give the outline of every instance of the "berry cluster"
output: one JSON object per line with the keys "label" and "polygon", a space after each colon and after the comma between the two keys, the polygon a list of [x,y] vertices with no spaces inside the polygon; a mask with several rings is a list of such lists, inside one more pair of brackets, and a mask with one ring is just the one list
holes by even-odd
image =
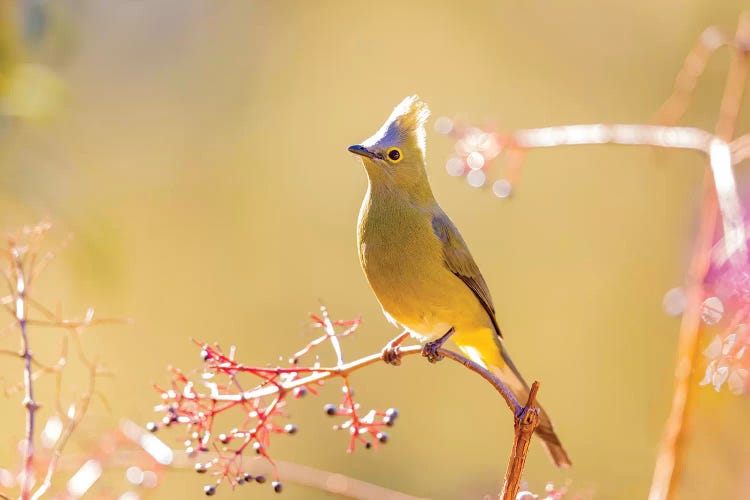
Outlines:
{"label": "berry cluster", "polygon": [[[172,379],[169,388],[155,387],[163,400],[154,409],[163,414],[161,421],[147,424],[148,430],[154,432],[163,427],[182,427],[186,433],[184,444],[187,455],[196,460],[195,469],[198,473],[213,472],[217,477],[216,483],[205,486],[205,495],[213,495],[220,484],[226,482],[232,487],[250,483],[266,483],[266,476],[249,474],[243,466],[243,455],[250,450],[264,458],[273,470],[272,488],[277,492],[283,491],[277,469],[270,454],[271,438],[278,434],[295,435],[299,429],[295,424],[280,422],[289,417],[286,409],[288,402],[309,394],[316,395],[326,379],[339,378],[342,382],[343,401],[338,405],[328,404],[324,407],[325,414],[345,419],[333,428],[348,431],[350,435],[348,451],[353,453],[358,443],[368,448],[387,442],[388,436],[382,429],[393,425],[398,415],[395,409],[362,411],[355,399],[348,375],[362,363],[344,364],[339,339],[355,332],[362,320],[332,320],[323,306],[320,315],[311,315],[312,328],[322,330],[322,334],[311,341],[288,360],[288,366],[267,367],[249,366],[237,361],[234,346],[226,353],[218,346],[198,342],[201,352],[202,370],[191,375],[171,366]],[[302,366],[302,360],[324,344],[330,344],[338,360],[334,367],[323,367],[316,361],[310,366]],[[234,419],[236,426],[223,432],[217,429],[217,420],[220,415]]]}

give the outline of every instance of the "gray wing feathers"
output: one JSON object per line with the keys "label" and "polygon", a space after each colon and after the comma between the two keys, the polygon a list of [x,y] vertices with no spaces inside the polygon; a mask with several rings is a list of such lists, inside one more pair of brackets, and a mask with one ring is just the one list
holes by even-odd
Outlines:
{"label": "gray wing feathers", "polygon": [[495,311],[488,288],[461,235],[447,216],[441,211],[432,216],[432,225],[434,233],[442,243],[444,257],[447,268],[467,285],[478,299],[492,321],[498,336],[503,337],[496,320]]}

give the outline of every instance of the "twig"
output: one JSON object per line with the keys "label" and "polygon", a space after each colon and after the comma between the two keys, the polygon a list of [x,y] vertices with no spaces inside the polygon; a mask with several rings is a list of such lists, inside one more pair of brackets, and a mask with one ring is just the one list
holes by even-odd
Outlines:
{"label": "twig", "polygon": [[[26,410],[26,426],[23,445],[21,470],[18,481],[20,500],[37,499],[49,491],[62,452],[71,435],[86,414],[94,391],[95,378],[101,374],[98,364],[88,360],[83,352],[79,337],[83,329],[96,324],[118,322],[110,319],[93,319],[94,309],[88,310],[83,321],[71,321],[63,319],[61,313],[56,315],[31,297],[31,282],[55,254],[51,252],[41,255],[39,251],[43,239],[50,226],[43,223],[38,225],[25,227],[8,237],[6,248],[0,250],[0,258],[5,259],[7,265],[0,273],[9,290],[9,295],[0,298],[0,310],[5,309],[13,318],[13,325],[20,333],[21,349],[14,355],[23,360],[24,370],[23,381],[5,390],[6,394],[24,391],[23,405]],[[56,401],[50,404],[63,419],[65,413],[61,400],[63,371],[68,362],[68,345],[71,336],[80,361],[88,368],[91,377],[88,390],[68,409],[66,424],[56,441],[51,457],[34,447],[39,405],[35,397],[35,382],[43,375],[53,375],[55,379]],[[60,356],[55,364],[47,365],[34,356],[32,352],[29,329],[33,325],[58,327],[67,330],[62,340]],[[46,478],[40,483],[34,479],[42,474],[38,469],[40,462],[45,462]],[[34,318],[34,313],[39,313],[50,320],[41,321]],[[7,356],[14,353],[8,349],[0,349],[0,355]]]}
{"label": "twig", "polygon": [[[279,472],[286,480],[299,485],[314,488],[334,495],[365,500],[416,500],[420,498],[341,474],[277,459],[275,464]],[[104,465],[111,468],[125,468],[141,462],[143,458],[143,450],[126,450],[118,449],[110,456],[106,457]],[[273,470],[261,457],[244,457],[242,467],[253,475],[267,474]],[[126,438],[140,446],[142,438],[155,439],[152,435],[131,421],[124,421],[120,427],[127,427]],[[194,469],[194,459],[184,452],[176,451],[170,468],[190,470]],[[62,459],[59,470],[68,470],[79,466],[86,460],[79,456],[69,456]],[[214,453],[205,453],[206,460],[215,459]]]}
{"label": "twig", "polygon": [[278,469],[281,474],[298,484],[315,488],[320,490],[347,497],[365,500],[414,500],[418,498],[410,495],[352,478],[341,474],[328,472],[289,462],[277,462]]}
{"label": "twig", "polygon": [[44,480],[34,493],[30,500],[38,500],[48,491],[52,484],[52,478],[56,471],[64,449],[76,428],[86,414],[92,397],[95,390],[95,384],[97,376],[97,366],[93,364],[89,367],[89,386],[85,394],[81,396],[80,404],[74,409],[75,415],[68,415],[68,421],[66,426],[55,446],[52,457],[49,462]]}
{"label": "twig", "polygon": [[[711,248],[719,210],[719,205],[712,170],[708,167],[705,174],[701,224],[692,255],[687,284],[688,293],[686,309],[681,321],[675,376],[675,387],[671,408],[657,458],[649,500],[660,500],[677,498],[687,439],[687,426],[691,410],[697,370],[696,365],[698,356],[701,302],[703,298],[703,284],[710,265]],[[730,143],[735,132],[736,122],[748,73],[748,49],[750,41],[750,14],[745,13],[740,19],[737,31],[735,48],[730,65],[716,129],[716,138],[726,143]]]}
{"label": "twig", "polygon": [[[216,454],[204,455],[194,467],[199,474],[218,467],[216,485],[206,485],[203,490],[210,495],[215,493],[216,487],[226,482],[233,488],[247,482],[248,473],[243,468],[243,452],[251,446],[273,472],[273,489],[278,492],[282,487],[277,463],[268,455],[271,436],[282,433],[295,434],[297,427],[291,424],[279,425],[274,418],[288,415],[284,410],[289,397],[299,398],[307,393],[317,394],[316,388],[327,380],[337,378],[342,380],[343,402],[337,406],[327,403],[323,409],[327,415],[346,419],[333,427],[350,435],[348,452],[354,452],[358,444],[370,449],[388,441],[384,426],[392,426],[399,413],[396,409],[363,411],[353,397],[350,377],[353,372],[383,361],[382,352],[375,353],[345,364],[338,337],[352,334],[362,320],[332,321],[323,306],[322,317],[311,315],[315,327],[324,329],[324,335],[315,339],[290,359],[291,367],[261,367],[245,365],[236,360],[234,347],[225,355],[219,347],[197,342],[201,349],[201,357],[205,363],[202,382],[194,382],[179,369],[169,368],[173,375],[171,389],[154,386],[161,396],[161,403],[154,408],[158,412],[165,412],[160,424],[152,422],[147,425],[148,433],[129,431],[125,434],[137,443],[143,441],[143,449],[158,448],[154,458],[162,464],[172,464],[175,455],[165,444],[155,445],[151,434],[163,426],[184,425],[189,437],[185,442],[185,451],[192,459],[214,447]],[[513,415],[516,430],[514,450],[508,470],[506,491],[517,491],[531,437],[538,423],[538,411],[534,406],[538,383],[534,385],[526,407],[522,406],[504,383],[484,367],[451,350],[439,348],[437,353],[462,365],[487,380],[501,396]],[[312,366],[298,367],[301,355],[322,344],[322,339],[331,344],[335,355],[335,366],[321,367],[317,362]],[[243,416],[243,424],[225,433],[217,433],[214,424],[216,416],[237,409]],[[251,390],[242,390],[236,379],[239,374],[246,374],[260,379]],[[424,353],[423,345],[413,345],[398,349],[400,358]],[[335,327],[345,327],[345,331],[337,332]],[[199,390],[200,385],[206,387],[208,391]]]}
{"label": "twig", "polygon": [[[470,370],[481,376],[494,387],[497,392],[502,396],[508,407],[514,415],[518,415],[523,408],[513,394],[501,380],[492,373],[476,363],[461,355],[449,350],[441,348],[438,352],[447,358],[460,363]],[[403,353],[404,350],[410,348],[406,348],[399,351]]]}
{"label": "twig", "polygon": [[[382,362],[381,353],[375,353],[354,361],[334,367],[325,367],[315,368],[312,374],[287,382],[264,386],[238,394],[215,394],[211,398],[218,402],[239,402],[261,398],[282,392],[288,392],[298,387],[303,387],[313,383],[336,377],[344,377],[353,372],[373,364]],[[503,382],[485,368],[457,353],[440,347],[438,352],[447,358],[459,363],[481,376],[490,383],[503,398],[511,411],[515,414],[522,408],[512,393]],[[422,346],[417,345],[400,348],[399,353],[402,357],[414,355],[422,353]],[[299,368],[278,368],[267,370],[272,373],[299,372]]]}
{"label": "twig", "polygon": [[516,415],[514,421],[514,442],[511,452],[502,492],[500,496],[503,500],[515,500],[520,488],[521,477],[533,433],[540,423],[539,412],[535,405],[535,399],[539,386],[539,382],[534,382],[530,391],[526,405]]}
{"label": "twig", "polygon": [[38,405],[34,398],[33,383],[33,358],[30,346],[26,322],[26,302],[25,298],[26,290],[25,276],[21,251],[14,247],[12,251],[14,262],[14,271],[16,280],[15,289],[15,315],[21,333],[22,347],[21,356],[24,360],[24,377],[25,395],[23,403],[26,409],[26,430],[22,477],[21,484],[21,499],[26,500],[30,498],[33,481],[34,449],[35,415]]}
{"label": "twig", "polygon": [[733,141],[730,145],[731,146],[733,163],[735,165],[739,164],[750,157],[750,134],[746,134],[739,137]]}
{"label": "twig", "polygon": [[604,144],[609,143],[625,145],[646,145],[666,148],[689,149],[708,153],[710,144],[713,134],[695,127],[682,127],[636,124],[597,124],[570,125],[516,130],[507,144],[511,147],[528,149],[534,148],[584,144]]}
{"label": "twig", "polygon": [[672,94],[656,113],[656,121],[670,125],[676,123],[684,114],[690,104],[699,79],[711,57],[716,51],[727,43],[724,33],[715,25],[704,30],[699,39],[689,53],[684,62],[675,80]]}

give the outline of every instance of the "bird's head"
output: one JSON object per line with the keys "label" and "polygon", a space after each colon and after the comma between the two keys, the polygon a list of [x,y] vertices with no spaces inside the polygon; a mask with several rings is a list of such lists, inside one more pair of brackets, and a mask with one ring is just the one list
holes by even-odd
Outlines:
{"label": "bird's head", "polygon": [[425,142],[426,138],[425,123],[429,115],[429,108],[416,94],[406,98],[396,107],[380,129],[372,136],[360,144],[349,146],[348,151],[360,156],[368,174],[370,181],[375,184],[384,183],[389,187],[396,187],[411,189],[425,184],[428,188],[425,170]]}

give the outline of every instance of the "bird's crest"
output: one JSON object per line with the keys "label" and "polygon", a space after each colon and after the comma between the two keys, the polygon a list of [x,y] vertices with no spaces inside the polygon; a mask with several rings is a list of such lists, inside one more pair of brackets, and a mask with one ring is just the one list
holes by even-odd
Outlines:
{"label": "bird's crest", "polygon": [[426,146],[426,136],[425,123],[430,114],[428,106],[416,94],[407,97],[398,105],[394,109],[379,131],[377,132],[364,144],[369,145],[384,141],[390,143],[395,143],[398,137],[401,140],[413,135],[416,141],[416,145],[421,151],[424,157]]}
{"label": "bird's crest", "polygon": [[405,98],[393,111],[386,123],[394,122],[403,134],[413,133],[415,135],[418,147],[424,152],[425,148],[426,137],[425,124],[430,114],[428,106],[416,94]]}

